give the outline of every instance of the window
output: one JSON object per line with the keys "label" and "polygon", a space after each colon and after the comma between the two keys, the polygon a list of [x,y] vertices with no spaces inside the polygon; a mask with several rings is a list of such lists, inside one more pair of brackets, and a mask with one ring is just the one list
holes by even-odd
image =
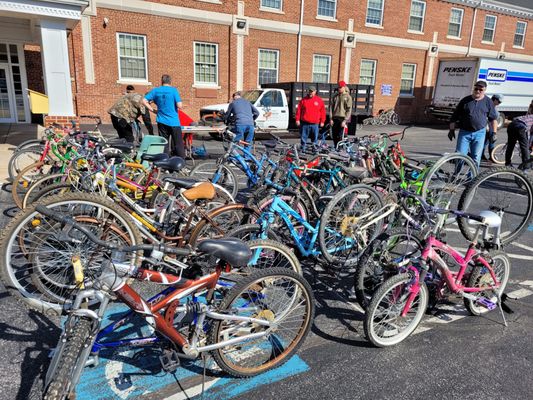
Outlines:
{"label": "window", "polygon": [[274,9],[281,10],[282,10],[282,0],[261,0],[261,7]]}
{"label": "window", "polygon": [[269,91],[266,93],[264,95],[261,99],[259,104],[263,107],[282,107],[284,106],[283,102],[283,98],[281,94],[281,92],[272,90],[274,91]]}
{"label": "window", "polygon": [[496,26],[496,23],[497,17],[492,15],[486,15],[482,41],[489,42],[493,43]]}
{"label": "window", "polygon": [[460,38],[461,34],[462,22],[464,10],[462,9],[452,8],[451,10],[449,22],[448,32],[448,36]]}
{"label": "window", "polygon": [[326,17],[331,18],[335,18],[336,14],[336,0],[319,0],[318,3],[318,16]]}
{"label": "window", "polygon": [[422,32],[423,30],[425,11],[426,3],[423,1],[413,0],[411,4],[409,24],[409,28],[407,28],[411,31]]}
{"label": "window", "polygon": [[325,55],[313,55],[313,82],[325,83],[329,82],[330,69],[331,61],[331,56]]}
{"label": "window", "polygon": [[413,95],[414,91],[414,87],[416,72],[416,64],[402,64],[402,71],[400,89],[400,95]]}
{"label": "window", "polygon": [[194,50],[195,84],[218,85],[218,45],[208,43],[194,42]]}
{"label": "window", "polygon": [[146,36],[140,35],[135,35],[122,33],[118,33],[119,63],[119,79],[146,81],[147,79],[147,66],[146,43]]}
{"label": "window", "polygon": [[376,65],[376,61],[372,60],[362,59],[360,67],[360,75],[359,84],[374,85],[375,81]]}
{"label": "window", "polygon": [[524,47],[525,36],[527,25],[527,23],[522,21],[518,21],[517,24],[514,39],[513,45],[517,47]]}
{"label": "window", "polygon": [[259,85],[267,83],[273,83],[277,82],[278,78],[278,74],[279,50],[273,50],[259,49],[258,74],[259,80],[258,78]]}
{"label": "window", "polygon": [[383,6],[384,0],[368,0],[367,7],[366,24],[382,26],[383,14]]}

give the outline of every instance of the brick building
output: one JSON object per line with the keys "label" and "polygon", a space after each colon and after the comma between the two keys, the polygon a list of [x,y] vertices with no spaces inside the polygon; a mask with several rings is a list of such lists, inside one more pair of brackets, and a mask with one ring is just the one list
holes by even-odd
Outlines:
{"label": "brick building", "polygon": [[[124,91],[126,85],[133,84],[141,94],[157,84],[163,72],[170,74],[181,93],[186,111],[196,119],[202,105],[226,102],[234,90],[258,87],[262,83],[296,81],[368,83],[376,84],[374,110],[395,108],[403,120],[422,121],[424,107],[430,100],[440,58],[476,56],[533,62],[533,10],[531,0],[245,0],[37,0],[31,1],[7,0],[0,2],[0,122],[30,121],[30,114],[24,89],[46,90],[50,98],[50,115],[58,117],[86,114],[99,114],[108,120],[106,110]],[[390,95],[380,93],[382,85],[390,85]]]}

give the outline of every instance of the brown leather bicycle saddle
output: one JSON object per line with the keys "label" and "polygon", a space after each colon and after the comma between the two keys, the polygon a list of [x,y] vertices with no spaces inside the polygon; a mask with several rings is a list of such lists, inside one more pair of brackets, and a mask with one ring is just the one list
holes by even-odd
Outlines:
{"label": "brown leather bicycle saddle", "polygon": [[196,186],[186,190],[182,194],[186,199],[191,200],[197,200],[202,199],[209,200],[213,199],[216,195],[216,190],[212,183],[208,182],[202,182]]}

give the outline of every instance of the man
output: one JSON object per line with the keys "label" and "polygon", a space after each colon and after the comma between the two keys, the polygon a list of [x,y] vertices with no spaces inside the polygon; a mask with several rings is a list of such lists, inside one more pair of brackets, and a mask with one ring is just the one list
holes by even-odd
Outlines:
{"label": "man", "polygon": [[487,85],[485,81],[479,81],[475,83],[472,95],[466,96],[460,101],[451,117],[450,121],[448,137],[451,142],[455,137],[455,128],[457,120],[460,129],[457,139],[456,151],[464,155],[470,155],[474,160],[478,168],[480,163],[485,141],[487,123],[490,122],[492,132],[497,132],[497,115],[492,101],[484,94]]}
{"label": "man", "polygon": [[259,115],[259,111],[247,100],[241,97],[241,92],[238,91],[233,94],[233,100],[230,104],[225,114],[224,123],[229,126],[230,120],[234,121],[236,136],[234,140],[237,142],[244,139],[247,144],[246,147],[252,144],[254,137],[254,122]]}
{"label": "man", "polygon": [[[489,155],[486,158],[484,150],[483,151],[481,160],[490,160],[490,156],[495,146],[496,140],[497,140],[497,136],[496,132],[492,131],[492,126],[489,124],[486,135],[484,146],[484,148],[488,146]],[[491,102],[492,101],[496,110],[496,116],[497,114],[496,121],[499,117],[499,113],[496,107],[500,105],[503,101],[503,95],[498,94],[494,94],[491,98]]]}
{"label": "man", "polygon": [[317,150],[319,127],[323,127],[325,122],[326,116],[324,103],[320,97],[316,95],[316,86],[308,86],[308,95],[301,99],[297,107],[295,116],[296,124],[300,129],[301,143],[301,150],[305,151],[309,135],[311,135],[311,139],[314,149]]}
{"label": "man", "polygon": [[165,151],[172,155],[176,155],[181,157],[185,157],[184,147],[181,127],[178,114],[178,110],[183,108],[182,102],[178,91],[175,87],[171,86],[171,76],[164,74],[161,79],[161,86],[153,89],[144,96],[143,103],[151,112],[155,112],[149,102],[154,102],[157,107],[157,112],[156,121],[158,125],[158,129],[159,135],[169,140],[170,148],[167,146]]}
{"label": "man", "polygon": [[505,157],[505,165],[510,166],[511,164],[512,156],[516,142],[518,141],[520,147],[520,151],[522,162],[523,163],[530,158],[531,145],[528,141],[528,133],[533,140],[533,101],[532,99],[526,115],[514,118],[507,128],[508,138]]}
{"label": "man", "polygon": [[[145,106],[145,112],[142,116],[143,122],[147,130],[149,135],[153,135],[154,133],[153,126],[152,124],[149,110]],[[126,94],[133,93],[135,93],[135,89],[133,85],[127,85],[126,90]]]}
{"label": "man", "polygon": [[145,108],[141,94],[133,93],[127,93],[118,100],[108,111],[111,116],[111,121],[119,136],[129,142],[134,142],[134,138],[132,126],[139,116],[145,114]]}
{"label": "man", "polygon": [[336,148],[338,143],[343,139],[343,132],[351,117],[352,102],[352,98],[349,92],[349,89],[344,81],[340,81],[338,84],[338,90],[332,100],[331,108],[332,124],[332,131],[334,146]]}

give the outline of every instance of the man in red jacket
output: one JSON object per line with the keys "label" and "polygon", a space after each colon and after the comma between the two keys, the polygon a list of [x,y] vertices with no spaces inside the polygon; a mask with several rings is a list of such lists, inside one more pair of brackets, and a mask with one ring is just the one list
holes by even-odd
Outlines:
{"label": "man in red jacket", "polygon": [[318,96],[316,96],[316,86],[308,86],[308,94],[306,97],[302,98],[297,107],[295,116],[296,124],[300,128],[301,142],[301,150],[305,151],[307,140],[310,134],[313,146],[316,150],[318,142],[319,126],[323,128],[326,117],[325,107],[322,99]]}

